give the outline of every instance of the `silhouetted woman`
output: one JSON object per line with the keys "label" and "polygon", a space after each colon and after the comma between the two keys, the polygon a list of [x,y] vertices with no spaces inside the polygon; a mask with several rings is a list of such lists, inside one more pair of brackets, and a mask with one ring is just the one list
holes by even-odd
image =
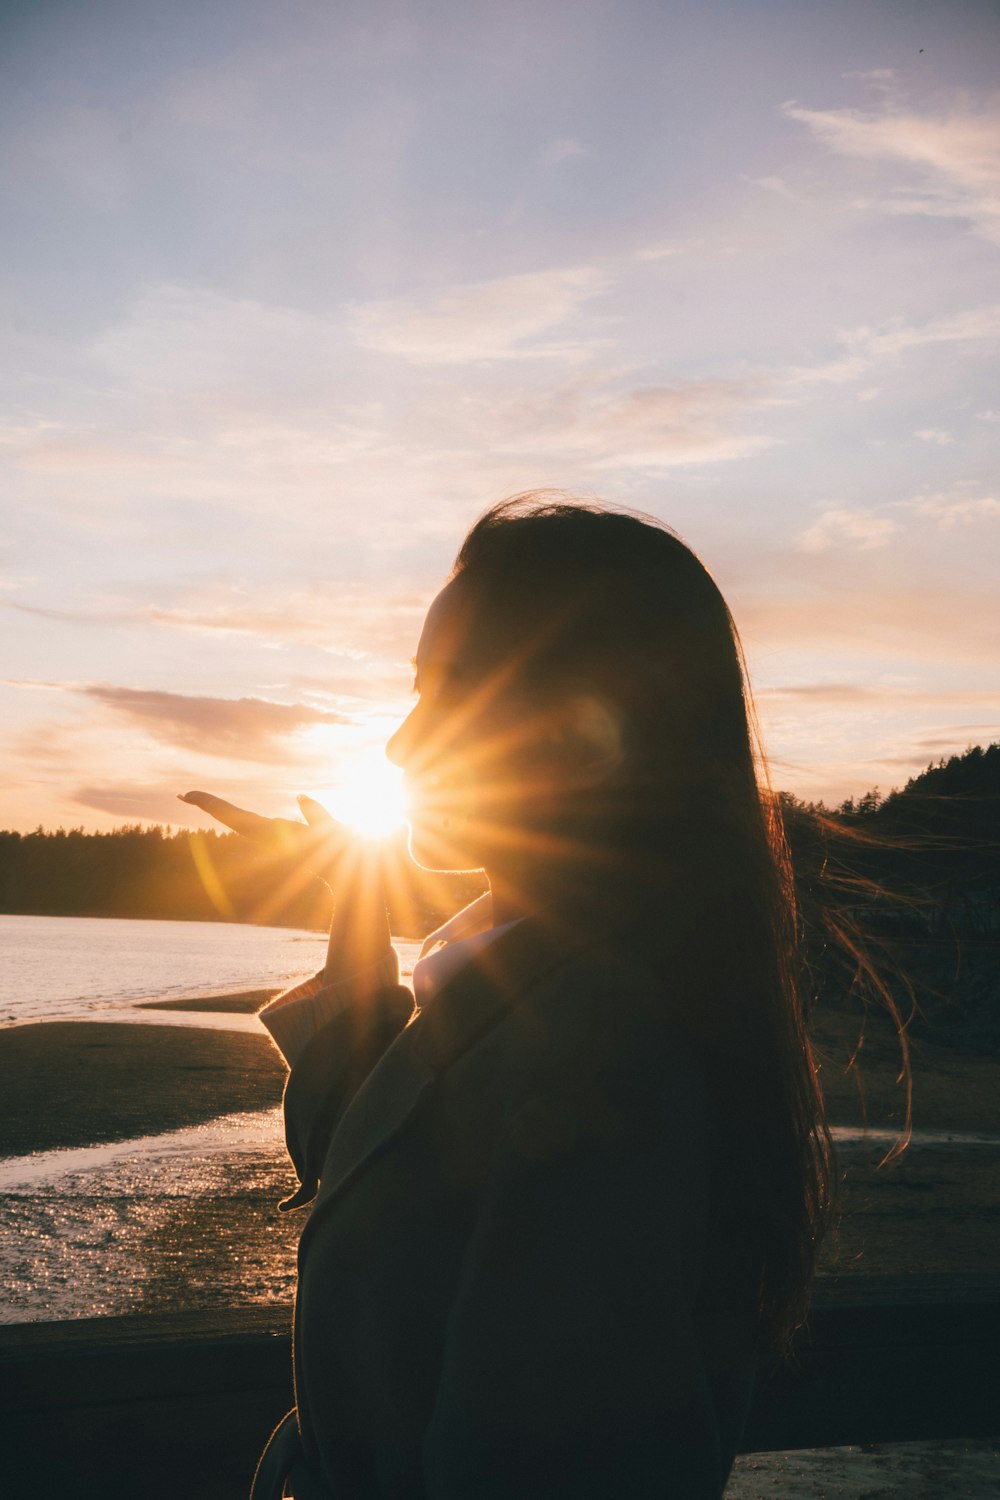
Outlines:
{"label": "silhouetted woman", "polygon": [[[721,1497],[741,1432],[757,1361],[785,1346],[802,1315],[827,1203],[827,1136],[795,984],[794,917],[777,808],[758,784],[739,647],[728,609],[705,568],[674,534],[648,518],[537,495],[498,504],[475,524],[427,618],[416,655],[418,703],[387,746],[409,791],[413,857],[431,869],[486,869],[492,893],[443,930],[414,971],[416,998],[400,985],[375,877],[354,861],[312,804],[303,807],[341,876],[326,969],[269,1006],[262,1016],[292,1065],[285,1098],[288,1146],[302,1182],[293,1204],[315,1200],[301,1242],[294,1342],[297,1409],[263,1459],[256,1493],[319,1497],[347,1500],[599,1500]],[[194,793],[190,799],[252,833],[228,805]]]}

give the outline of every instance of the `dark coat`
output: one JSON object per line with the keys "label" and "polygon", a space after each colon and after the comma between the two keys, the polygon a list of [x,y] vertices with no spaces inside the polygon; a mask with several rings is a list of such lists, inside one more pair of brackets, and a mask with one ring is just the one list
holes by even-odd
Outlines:
{"label": "dark coat", "polygon": [[290,1075],[285,1098],[287,1141],[307,1198],[318,1176],[320,1189],[301,1239],[294,1342],[296,1397],[306,1463],[337,1500],[630,1500],[721,1497],[750,1394],[754,1311],[725,1297],[712,1230],[720,1143],[719,1113],[692,1047],[666,1018],[662,992],[626,940],[566,943],[528,920],[503,935],[414,1016],[411,992],[397,988],[334,1018],[309,1046]]}

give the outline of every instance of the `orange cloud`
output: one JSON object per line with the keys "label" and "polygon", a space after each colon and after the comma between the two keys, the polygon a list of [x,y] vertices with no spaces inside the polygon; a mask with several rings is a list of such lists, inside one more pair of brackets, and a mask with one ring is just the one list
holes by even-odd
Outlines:
{"label": "orange cloud", "polygon": [[195,752],[229,758],[279,764],[288,761],[288,746],[282,742],[299,730],[316,725],[341,725],[354,722],[343,714],[299,704],[284,704],[256,698],[231,699],[189,696],[154,690],[139,690],[111,685],[90,685],[78,691],[138,725],[161,742]]}

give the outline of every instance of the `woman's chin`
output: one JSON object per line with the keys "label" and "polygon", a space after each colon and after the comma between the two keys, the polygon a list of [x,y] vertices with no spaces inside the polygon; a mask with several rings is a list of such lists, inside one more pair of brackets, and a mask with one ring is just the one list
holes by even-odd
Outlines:
{"label": "woman's chin", "polygon": [[444,819],[439,823],[411,818],[409,824],[409,851],[414,862],[424,869],[433,872],[457,872],[481,869],[483,865],[482,858],[475,853],[456,831],[451,819]]}

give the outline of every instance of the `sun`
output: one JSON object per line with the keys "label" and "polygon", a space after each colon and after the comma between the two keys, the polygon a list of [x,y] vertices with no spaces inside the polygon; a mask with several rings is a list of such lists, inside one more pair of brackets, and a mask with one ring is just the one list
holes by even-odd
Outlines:
{"label": "sun", "polygon": [[364,838],[376,839],[384,837],[402,826],[406,820],[401,771],[390,764],[380,750],[345,769],[343,782],[336,787],[322,787],[312,794],[327,808],[332,817],[346,824]]}

